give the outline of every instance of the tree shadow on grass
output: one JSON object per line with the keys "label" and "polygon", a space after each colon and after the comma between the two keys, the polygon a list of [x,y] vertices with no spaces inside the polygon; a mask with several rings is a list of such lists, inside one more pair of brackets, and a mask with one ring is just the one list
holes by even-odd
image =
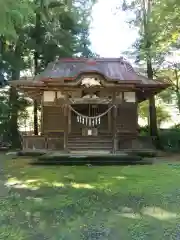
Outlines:
{"label": "tree shadow on grass", "polygon": [[[9,195],[1,205],[1,215],[0,222],[1,226],[11,226],[14,235],[15,229],[18,229],[19,238],[28,240],[45,239],[57,240],[62,239],[84,240],[103,239],[113,240],[122,239],[169,239],[171,235],[178,239],[179,230],[178,226],[179,218],[177,212],[180,206],[177,200],[179,196],[175,193],[167,196],[161,194],[162,191],[156,192],[157,188],[153,185],[156,181],[151,182],[151,178],[157,176],[156,172],[152,175],[148,177],[143,167],[136,170],[125,171],[121,168],[112,167],[108,168],[94,167],[86,168],[88,167],[33,167],[21,165],[14,166],[7,177],[13,180],[8,182],[10,190]],[[174,203],[170,200],[174,198]],[[11,240],[18,238],[9,238]],[[131,188],[127,187],[131,184]],[[148,188],[149,183],[151,184]]]}
{"label": "tree shadow on grass", "polygon": [[[20,227],[29,235],[29,239],[85,239],[89,240],[94,239],[107,239],[111,240],[120,239],[170,239],[171,234],[180,234],[180,232],[177,226],[178,218],[177,213],[173,213],[169,206],[162,203],[163,199],[156,199],[150,194],[137,193],[133,194],[126,192],[112,193],[101,189],[93,188],[76,188],[68,185],[63,187],[41,187],[35,190],[25,189],[21,188],[11,189],[9,200],[9,206],[12,206],[12,212],[15,212],[16,220],[13,218],[8,222],[13,226],[17,220]],[[166,235],[162,235],[165,229]]]}

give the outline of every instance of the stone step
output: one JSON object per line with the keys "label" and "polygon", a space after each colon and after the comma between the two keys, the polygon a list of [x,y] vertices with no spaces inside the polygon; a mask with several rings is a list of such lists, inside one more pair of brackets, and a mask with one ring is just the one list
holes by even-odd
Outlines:
{"label": "stone step", "polygon": [[153,161],[151,160],[140,160],[138,161],[134,160],[130,161],[124,160],[113,160],[105,161],[101,160],[97,161],[91,160],[71,160],[68,159],[64,160],[39,160],[33,163],[33,164],[38,165],[63,165],[68,166],[81,165],[79,166],[87,165],[90,167],[94,165],[95,166],[102,166],[123,165],[127,166],[130,165],[152,165],[153,163]]}
{"label": "stone step", "polygon": [[63,164],[67,165],[84,164],[106,165],[121,164],[152,164],[154,160],[150,159],[144,159],[141,157],[128,155],[127,153],[111,154],[106,151],[107,152],[101,153],[99,155],[99,152],[92,154],[88,151],[80,152],[74,151],[74,153],[72,152],[68,154],[57,153],[53,154],[46,154],[38,158],[35,163],[38,164]]}
{"label": "stone step", "polygon": [[[70,156],[75,156],[79,155],[80,156],[85,156],[83,155],[88,156],[104,156],[104,155],[106,156],[107,154],[111,154],[111,151],[109,150],[101,150],[103,151],[99,150],[92,150],[88,151],[90,150],[84,150],[86,151],[82,150],[78,151],[79,150],[73,150],[68,153],[73,154]],[[126,155],[128,154],[123,154]]]}

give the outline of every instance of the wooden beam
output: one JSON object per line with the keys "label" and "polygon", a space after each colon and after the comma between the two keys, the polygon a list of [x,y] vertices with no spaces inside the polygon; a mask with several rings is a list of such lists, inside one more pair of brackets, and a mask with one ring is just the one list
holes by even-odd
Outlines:
{"label": "wooden beam", "polygon": [[44,130],[44,133],[64,133],[64,130],[55,129],[57,130],[52,129],[54,130]]}

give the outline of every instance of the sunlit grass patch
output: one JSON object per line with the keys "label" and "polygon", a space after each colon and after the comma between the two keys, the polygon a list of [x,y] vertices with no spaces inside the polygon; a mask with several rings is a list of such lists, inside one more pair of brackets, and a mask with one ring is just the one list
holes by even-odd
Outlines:
{"label": "sunlit grass patch", "polygon": [[166,210],[159,207],[154,206],[152,207],[147,207],[149,206],[145,207],[141,210],[142,214],[150,216],[156,218],[160,220],[169,220],[176,219],[180,217],[180,211],[177,215],[177,213],[170,212]]}
{"label": "sunlit grass patch", "polygon": [[41,239],[45,238],[54,240],[58,239],[72,239],[76,240],[87,239],[106,239],[110,240],[119,239],[153,239],[157,240],[162,239],[169,240],[171,236],[177,234],[178,230],[177,226],[179,222],[180,206],[180,192],[179,188],[180,176],[180,170],[179,165],[173,167],[165,163],[148,166],[108,166],[104,167],[70,166],[33,166],[28,164],[29,159],[17,159],[9,160],[6,165],[6,184],[10,190],[10,194],[8,198],[1,203],[1,214],[0,221],[3,227],[6,220],[12,227],[12,231],[17,230],[18,239],[23,239],[24,232],[27,240]]}

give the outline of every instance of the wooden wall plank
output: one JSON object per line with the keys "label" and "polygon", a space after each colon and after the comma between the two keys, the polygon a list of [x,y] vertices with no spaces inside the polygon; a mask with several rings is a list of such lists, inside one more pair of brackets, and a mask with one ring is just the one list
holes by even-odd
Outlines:
{"label": "wooden wall plank", "polygon": [[62,107],[44,106],[43,107],[43,133],[52,132],[56,132],[54,131],[60,132],[64,131],[65,121],[64,113],[64,109]]}
{"label": "wooden wall plank", "polygon": [[118,132],[126,132],[124,131],[132,132],[136,132],[137,130],[138,125],[137,118],[137,104],[135,103],[123,103],[119,105],[118,104],[117,117],[117,128]]}

